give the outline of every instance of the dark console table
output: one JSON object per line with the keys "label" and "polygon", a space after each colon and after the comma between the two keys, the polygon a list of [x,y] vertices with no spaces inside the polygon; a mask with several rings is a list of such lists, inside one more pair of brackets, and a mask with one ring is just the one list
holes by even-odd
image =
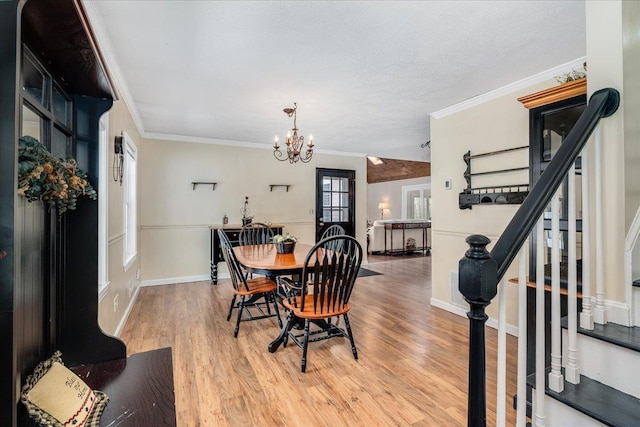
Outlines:
{"label": "dark console table", "polygon": [[[232,246],[239,246],[239,236],[242,226],[243,225],[212,225],[210,228],[210,271],[212,283],[217,285],[218,279],[218,269],[217,264],[220,262],[224,262],[223,256],[220,247],[220,243],[218,234],[218,230],[223,230],[229,239]],[[273,231],[274,234],[281,234],[284,227],[283,225],[271,224],[270,227]]]}
{"label": "dark console table", "polygon": [[[428,240],[428,229],[431,228],[431,221],[417,222],[413,221],[409,222],[394,221],[384,225],[385,231],[385,254],[390,255],[394,253],[400,253],[404,254],[415,251],[422,251],[426,254],[430,253],[431,249]],[[405,239],[406,235],[405,231],[410,230],[417,230],[421,231],[422,242],[416,241],[416,246],[411,248],[407,248]],[[401,249],[394,249],[393,240],[395,231],[401,232],[403,245]],[[388,241],[387,237],[389,234],[389,246],[387,245]]]}

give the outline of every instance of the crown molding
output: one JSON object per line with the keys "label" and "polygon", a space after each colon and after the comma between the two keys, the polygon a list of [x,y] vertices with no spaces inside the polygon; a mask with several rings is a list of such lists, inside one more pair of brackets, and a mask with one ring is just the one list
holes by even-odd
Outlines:
{"label": "crown molding", "polygon": [[586,60],[584,56],[534,75],[478,96],[469,99],[459,103],[435,112],[430,115],[431,118],[440,119],[456,113],[485,103],[498,98],[527,88],[533,85],[544,82],[557,76],[565,73],[573,69],[581,67]]}
{"label": "crown molding", "polygon": [[134,99],[127,85],[117,60],[109,38],[106,31],[104,21],[102,16],[95,5],[96,0],[82,0],[82,4],[89,20],[91,28],[95,36],[95,41],[99,48],[104,58],[104,64],[108,74],[112,77],[117,89],[128,109],[131,115],[138,132],[141,136],[145,134],[143,123],[133,99]]}
{"label": "crown molding", "polygon": [[[273,147],[269,144],[251,142],[234,140],[229,140],[203,137],[199,137],[184,135],[157,133],[150,132],[142,134],[145,139],[195,143],[228,146],[261,149],[266,149],[273,150]],[[353,152],[346,152],[330,150],[326,150],[314,148],[314,154],[334,155],[352,157],[365,157],[365,153]]]}

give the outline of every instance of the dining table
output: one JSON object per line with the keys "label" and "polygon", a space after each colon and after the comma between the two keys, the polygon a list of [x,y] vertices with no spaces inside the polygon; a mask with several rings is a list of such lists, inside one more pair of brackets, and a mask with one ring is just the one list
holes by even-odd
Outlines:
{"label": "dining table", "polygon": [[[237,260],[247,271],[251,273],[264,275],[275,280],[278,276],[291,275],[294,280],[298,280],[304,267],[304,262],[307,255],[314,245],[300,243],[296,243],[295,247],[292,253],[278,253],[276,249],[276,244],[267,244],[237,246],[233,248]],[[283,327],[279,335],[269,344],[268,349],[272,354],[283,342],[289,331]]]}
{"label": "dining table", "polygon": [[233,247],[237,260],[249,272],[264,275],[268,277],[275,277],[285,275],[298,275],[302,272],[305,258],[314,245],[299,243],[296,243],[293,253],[278,253],[275,244],[269,243],[268,244],[248,245]]}

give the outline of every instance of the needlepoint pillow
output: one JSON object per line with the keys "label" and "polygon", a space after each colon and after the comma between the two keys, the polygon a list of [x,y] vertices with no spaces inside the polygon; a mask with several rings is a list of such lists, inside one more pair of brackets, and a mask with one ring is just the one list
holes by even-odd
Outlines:
{"label": "needlepoint pillow", "polygon": [[41,425],[59,427],[97,427],[102,413],[109,399],[102,391],[94,391],[75,374],[63,365],[61,355],[58,350],[51,358],[37,365],[33,374],[28,377],[22,391],[21,400],[26,407],[30,416]]}

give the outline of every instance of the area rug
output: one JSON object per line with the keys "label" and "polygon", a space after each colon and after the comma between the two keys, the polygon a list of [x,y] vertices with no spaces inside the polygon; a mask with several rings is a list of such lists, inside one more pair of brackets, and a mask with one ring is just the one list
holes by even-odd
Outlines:
{"label": "area rug", "polygon": [[382,273],[377,272],[363,268],[360,268],[358,273],[358,277],[366,277],[371,276],[382,275]]}

